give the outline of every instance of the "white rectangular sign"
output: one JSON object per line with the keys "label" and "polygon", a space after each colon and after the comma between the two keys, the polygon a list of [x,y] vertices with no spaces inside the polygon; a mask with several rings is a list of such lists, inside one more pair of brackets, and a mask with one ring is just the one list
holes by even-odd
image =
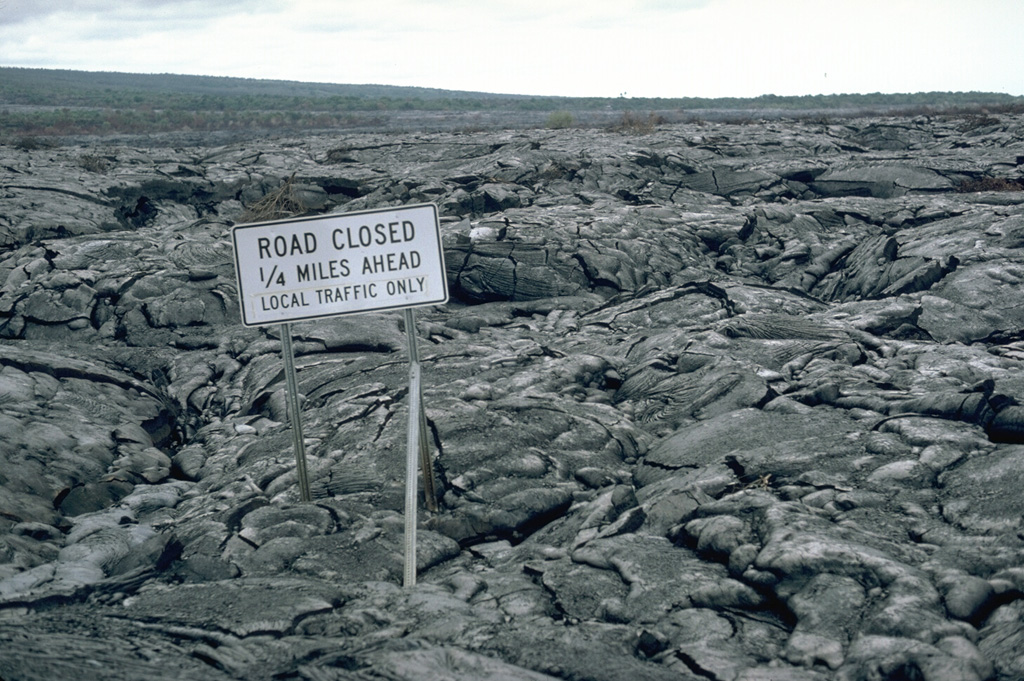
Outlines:
{"label": "white rectangular sign", "polygon": [[232,231],[242,322],[246,327],[291,322],[355,313],[441,304],[449,299],[436,205],[430,203],[392,208],[234,226]]}

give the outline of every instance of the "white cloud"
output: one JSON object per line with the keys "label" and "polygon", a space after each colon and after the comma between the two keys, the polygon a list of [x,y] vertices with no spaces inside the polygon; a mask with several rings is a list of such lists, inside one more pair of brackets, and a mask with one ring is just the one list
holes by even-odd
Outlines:
{"label": "white cloud", "polygon": [[94,17],[113,22],[129,21],[156,22],[168,19],[199,20],[208,17],[247,10],[251,6],[268,5],[266,1],[253,3],[245,0],[219,0],[216,4],[200,0],[61,0],[57,2],[40,2],[36,0],[4,0],[0,5],[0,22],[4,25],[41,21],[54,16],[60,17],[62,21],[72,21],[86,17]]}
{"label": "white cloud", "polygon": [[920,90],[990,90],[1024,94],[1024,81],[1017,66],[1019,36],[1024,34],[1024,3],[1019,0],[831,0],[825,10],[819,0],[374,0],[120,0],[64,0],[47,4],[34,0],[0,0],[0,64],[96,70],[187,73],[328,82],[376,83],[529,94],[665,96],[741,96]]}

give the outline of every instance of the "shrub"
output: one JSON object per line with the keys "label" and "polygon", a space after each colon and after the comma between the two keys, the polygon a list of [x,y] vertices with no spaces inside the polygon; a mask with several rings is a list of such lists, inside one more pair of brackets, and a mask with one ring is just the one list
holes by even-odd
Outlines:
{"label": "shrub", "polygon": [[15,148],[24,151],[30,151],[42,149],[51,148],[55,145],[48,140],[35,136],[27,136],[20,137],[14,144]]}
{"label": "shrub", "polygon": [[638,116],[629,111],[625,111],[618,122],[612,125],[610,129],[615,132],[640,135],[653,133],[657,126],[664,123],[664,119],[660,116],[652,112],[645,117]]}
{"label": "shrub", "polygon": [[550,114],[547,119],[546,126],[551,129],[565,129],[573,126],[574,122],[574,117],[569,111],[555,111]]}
{"label": "shrub", "polygon": [[99,174],[105,174],[109,169],[109,162],[105,157],[94,155],[86,154],[79,157],[78,161],[80,166],[87,171]]}

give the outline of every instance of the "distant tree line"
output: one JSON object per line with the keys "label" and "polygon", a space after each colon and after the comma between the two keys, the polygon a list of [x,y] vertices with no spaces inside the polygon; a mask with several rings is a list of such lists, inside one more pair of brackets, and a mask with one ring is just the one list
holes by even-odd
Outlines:
{"label": "distant tree line", "polygon": [[376,119],[365,114],[338,114],[295,111],[219,111],[100,109],[63,109],[23,112],[0,112],[0,135],[49,135],[56,136],[82,134],[97,135],[120,133],[127,134],[141,134],[158,132],[239,130],[254,129],[306,129],[339,128],[374,125]]}
{"label": "distant tree line", "polygon": [[765,95],[753,98],[579,98],[506,95],[375,85],[345,85],[195,76],[122,74],[0,67],[0,135],[51,135],[230,130],[252,128],[308,129],[373,125],[375,115],[390,112],[470,112],[657,111],[694,112],[702,110],[820,112],[868,111],[886,113],[898,110],[927,112],[1024,110],[1024,98],[996,93],[937,92],[905,94],[847,94],[792,96]]}

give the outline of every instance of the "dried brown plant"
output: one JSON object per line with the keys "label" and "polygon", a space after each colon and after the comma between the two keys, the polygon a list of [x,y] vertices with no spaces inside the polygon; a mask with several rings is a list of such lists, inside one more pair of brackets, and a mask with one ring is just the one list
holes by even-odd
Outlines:
{"label": "dried brown plant", "polygon": [[304,203],[296,190],[294,181],[295,173],[278,188],[269,192],[258,201],[248,207],[239,218],[241,222],[262,222],[283,219],[300,215],[308,211],[309,207]]}

